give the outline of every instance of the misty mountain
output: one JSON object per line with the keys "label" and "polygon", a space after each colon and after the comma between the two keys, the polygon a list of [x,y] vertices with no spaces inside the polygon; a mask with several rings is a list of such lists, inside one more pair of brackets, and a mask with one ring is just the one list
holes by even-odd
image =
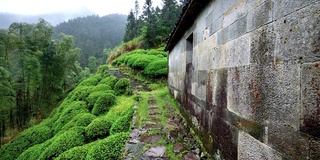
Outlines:
{"label": "misty mountain", "polygon": [[37,15],[24,15],[9,13],[0,13],[0,28],[2,29],[6,29],[14,22],[36,23],[37,23],[40,17],[44,19],[48,22],[55,26],[60,23],[64,21],[78,17],[84,17],[82,16],[92,15],[96,13],[86,9],[82,9],[82,10],[71,12],[60,13],[56,13]]}
{"label": "misty mountain", "polygon": [[112,49],[113,48],[121,43],[124,35],[127,19],[127,15],[114,14],[101,17],[94,15],[84,17],[80,17],[63,22],[59,24],[55,27],[55,34],[56,32],[55,38],[58,38],[58,35],[62,33],[74,36],[75,42],[75,46],[81,48],[82,51],[80,55],[79,61],[82,67],[88,66],[88,60],[90,56],[95,56],[98,60],[98,64],[105,63],[106,57],[103,53],[103,49],[106,48]]}

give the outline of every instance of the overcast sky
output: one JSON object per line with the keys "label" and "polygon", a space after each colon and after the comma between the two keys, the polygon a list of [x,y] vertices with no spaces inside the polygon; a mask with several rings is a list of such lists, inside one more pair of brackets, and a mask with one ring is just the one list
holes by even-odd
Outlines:
{"label": "overcast sky", "polygon": [[[0,0],[0,12],[5,12],[21,14],[33,15],[49,13],[60,12],[64,12],[68,11],[73,12],[79,10],[89,10],[94,12],[100,16],[106,15],[114,13],[127,14],[130,12],[130,9],[133,9],[135,0]],[[162,1],[160,0],[153,0],[153,5],[155,6],[157,5],[162,6]],[[141,9],[145,1],[146,0],[138,0]]]}

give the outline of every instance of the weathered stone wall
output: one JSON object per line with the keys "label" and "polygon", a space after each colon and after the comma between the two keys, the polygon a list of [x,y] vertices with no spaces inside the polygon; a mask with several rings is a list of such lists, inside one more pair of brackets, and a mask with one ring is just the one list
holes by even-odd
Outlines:
{"label": "weathered stone wall", "polygon": [[171,93],[180,103],[182,112],[202,139],[208,152],[225,159],[320,159],[320,4],[319,0],[212,0],[210,4],[201,12],[197,19],[181,40],[169,53],[169,70],[168,83]]}

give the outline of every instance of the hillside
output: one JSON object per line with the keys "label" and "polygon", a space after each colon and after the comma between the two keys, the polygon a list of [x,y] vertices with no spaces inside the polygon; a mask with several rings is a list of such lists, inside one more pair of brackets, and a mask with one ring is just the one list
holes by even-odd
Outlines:
{"label": "hillside", "polygon": [[90,56],[95,56],[98,60],[98,64],[102,64],[106,62],[106,58],[103,53],[103,49],[107,48],[111,49],[120,44],[124,35],[126,22],[126,15],[113,14],[101,17],[94,15],[83,17],[79,17],[59,24],[55,27],[56,37],[61,33],[62,33],[74,36],[75,40],[75,46],[81,48],[82,51],[80,55],[79,61],[82,67],[88,66],[88,60]]}
{"label": "hillside", "polygon": [[0,13],[0,28],[2,29],[6,29],[14,22],[34,23],[37,23],[40,17],[41,18],[47,20],[51,25],[55,26],[60,23],[69,19],[86,16],[86,15],[90,15],[94,14],[94,12],[87,10],[81,10],[77,12],[61,13],[53,13],[49,14],[33,15],[24,15],[9,13]]}
{"label": "hillside", "polygon": [[135,101],[131,95],[131,90],[129,87],[130,81],[127,79],[118,79],[106,73],[106,66],[100,68],[96,74],[82,81],[63,101],[58,108],[53,111],[49,117],[39,124],[20,133],[14,140],[3,146],[0,150],[1,160],[20,159],[76,159],[101,159],[102,156],[105,159],[118,159],[122,154],[122,149],[127,138],[133,112],[133,106]]}

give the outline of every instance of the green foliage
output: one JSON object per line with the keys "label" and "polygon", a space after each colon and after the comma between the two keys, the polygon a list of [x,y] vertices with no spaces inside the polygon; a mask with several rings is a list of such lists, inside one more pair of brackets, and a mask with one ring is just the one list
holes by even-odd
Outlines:
{"label": "green foliage", "polygon": [[111,87],[112,88],[114,88],[114,86],[117,82],[118,81],[116,77],[112,76],[108,76],[110,77],[107,77],[103,79],[98,83],[101,84],[105,84]]}
{"label": "green foliage", "polygon": [[88,96],[86,100],[87,100],[89,108],[90,109],[92,109],[98,98],[101,97],[106,96],[107,93],[104,91],[96,91],[94,92],[93,92]]}
{"label": "green foliage", "polygon": [[148,55],[153,55],[157,56],[161,58],[162,57],[167,57],[168,55],[168,53],[162,50],[154,49],[152,49],[148,51],[147,54]]}
{"label": "green foliage", "polygon": [[90,143],[82,146],[78,146],[68,150],[59,155],[60,156],[55,159],[56,160],[85,160],[88,152],[91,147],[92,147],[94,143]]}
{"label": "green foliage", "polygon": [[88,126],[91,122],[93,120],[97,117],[96,116],[90,113],[81,113],[72,118],[72,120],[70,120],[67,124],[63,126],[61,130],[67,130],[76,126],[80,126],[84,127]]}
{"label": "green foliage", "polygon": [[85,102],[83,101],[75,101],[73,102],[65,108],[64,109],[61,113],[58,120],[55,122],[53,127],[55,132],[56,133],[60,131],[64,125],[65,125],[70,121],[76,116],[79,114],[84,113],[89,113],[88,108]]}
{"label": "green foliage", "polygon": [[69,94],[67,98],[67,99],[72,100],[82,101],[86,100],[86,99],[91,92],[91,91],[93,87],[94,86],[79,86],[70,93]]}
{"label": "green foliage", "polygon": [[118,95],[127,94],[125,93],[129,94],[131,90],[130,89],[130,80],[126,78],[123,78],[121,79],[115,84],[114,89],[117,95]]}
{"label": "green foliage", "polygon": [[97,74],[99,74],[103,76],[103,77],[108,76],[110,75],[107,73],[108,68],[109,70],[108,65],[101,65],[98,69]]}
{"label": "green foliage", "polygon": [[93,91],[103,91],[112,90],[112,89],[109,85],[105,84],[98,84],[98,85],[94,87]]}
{"label": "green foliage", "polygon": [[84,145],[84,127],[75,127],[61,134],[56,135],[54,138],[54,140],[51,145],[48,146],[42,153],[39,158],[40,159],[53,159],[57,157],[62,153],[74,147]]}
{"label": "green foliage", "polygon": [[102,54],[104,48],[113,48],[121,43],[124,35],[127,15],[112,14],[110,15],[100,17],[96,15],[90,15],[86,17],[80,17],[61,23],[55,27],[56,34],[63,33],[68,34],[74,36],[76,41],[75,42],[75,46],[81,48],[82,52],[79,58],[79,61],[82,67],[88,66],[88,60],[91,55],[97,58],[97,65],[103,64],[106,60],[106,56]]}
{"label": "green foliage", "polygon": [[111,135],[122,132],[128,132],[130,128],[131,123],[133,114],[134,113],[134,109],[135,108],[131,107],[127,109],[113,124],[110,130]]}
{"label": "green foliage", "polygon": [[93,86],[97,85],[99,81],[95,78],[91,77],[89,78],[88,78],[82,81],[78,86]]}
{"label": "green foliage", "polygon": [[112,135],[104,139],[92,147],[89,151],[86,158],[89,159],[108,159],[112,160],[121,159],[124,146],[125,146],[126,140],[127,140],[129,136],[129,132],[124,132],[113,135]]}
{"label": "green foliage", "polygon": [[87,126],[85,130],[86,132],[86,138],[88,141],[92,141],[97,139],[98,138],[103,138],[108,136],[113,122],[112,121],[112,120],[106,117],[102,117],[94,120]]}
{"label": "green foliage", "polygon": [[50,145],[51,145],[54,140],[54,138],[48,140],[43,143],[35,145],[29,148],[21,154],[18,158],[18,160],[27,160],[25,159],[32,160],[39,159],[39,157],[44,150]]}
{"label": "green foliage", "polygon": [[14,140],[6,144],[2,147],[0,151],[1,159],[6,159],[10,160],[11,159],[15,159],[22,153],[30,147],[43,142],[49,139],[53,136],[53,132],[51,128],[50,128],[46,126],[38,125],[26,130],[18,135]]}
{"label": "green foliage", "polygon": [[116,98],[114,94],[110,93],[106,93],[106,95],[104,96],[99,97],[95,103],[93,108],[92,110],[92,114],[97,115],[102,114],[108,111],[112,105],[113,106],[116,102]]}
{"label": "green foliage", "polygon": [[161,58],[161,59],[151,62],[143,71],[142,73],[148,76],[153,78],[164,77],[167,75],[168,71],[168,62],[167,58]]}

